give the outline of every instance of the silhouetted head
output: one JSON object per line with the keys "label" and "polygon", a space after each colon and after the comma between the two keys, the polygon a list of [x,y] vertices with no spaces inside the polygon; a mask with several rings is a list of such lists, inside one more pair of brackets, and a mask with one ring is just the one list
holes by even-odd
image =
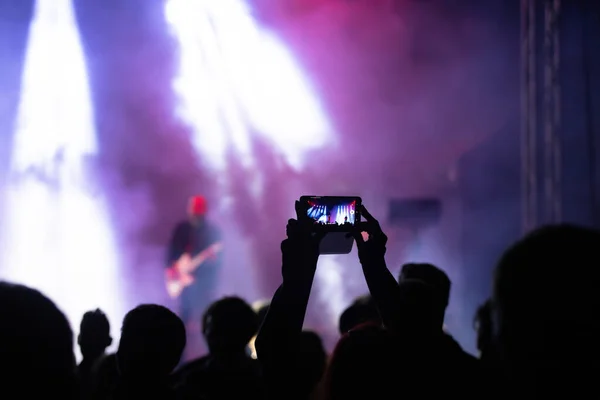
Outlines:
{"label": "silhouetted head", "polygon": [[340,316],[338,326],[339,331],[342,335],[359,325],[369,322],[380,323],[380,316],[378,310],[370,296],[361,296],[354,301]]}
{"label": "silhouetted head", "polygon": [[117,357],[120,374],[124,377],[151,379],[161,379],[167,377],[178,364],[186,343],[186,334],[184,325],[180,318],[168,309],[159,305],[148,304],[139,306],[127,313],[123,322]]}
{"label": "silhouetted head", "polygon": [[297,349],[298,358],[295,363],[296,369],[295,371],[298,376],[298,381],[305,385],[302,389],[306,396],[310,395],[321,381],[326,367],[327,359],[327,355],[320,336],[314,332],[310,331],[303,331],[298,338]]}
{"label": "silhouetted head", "polygon": [[439,304],[436,291],[429,285],[420,280],[404,279],[399,284],[399,322],[401,325],[401,330],[400,334],[407,337],[420,338],[424,339],[441,331],[441,323],[437,312]]}
{"label": "silhouetted head", "polygon": [[107,316],[99,309],[86,312],[83,317],[80,326],[80,332],[78,336],[78,343],[84,359],[89,358],[94,359],[102,355],[108,346],[112,343],[112,339],[110,335],[110,325]]}
{"label": "silhouetted head", "polygon": [[207,212],[207,202],[204,196],[197,195],[189,198],[188,209],[188,215],[191,222],[195,224],[201,223],[204,219]]}
{"label": "silhouetted head", "polygon": [[377,309],[374,301],[371,295],[370,294],[366,294],[357,297],[354,299],[353,304],[358,304],[371,306],[373,309]]}
{"label": "silhouetted head", "polygon": [[245,352],[246,347],[252,338],[257,332],[259,327],[258,317],[250,305],[240,298],[236,297],[226,297],[211,304],[204,314],[202,323],[203,333],[211,354],[236,353],[241,353]]}
{"label": "silhouetted head", "polygon": [[399,283],[406,279],[415,280],[419,280],[427,284],[433,288],[435,292],[438,312],[442,314],[442,319],[449,302],[451,286],[451,282],[447,274],[439,268],[431,264],[425,263],[411,263],[403,265],[399,277]]}
{"label": "silhouetted head", "polygon": [[600,319],[600,297],[597,292],[600,285],[600,231],[569,225],[545,226],[531,233],[508,249],[501,258],[497,266],[493,294],[493,319],[495,332],[502,357],[513,365],[547,368],[554,363],[571,367],[593,360],[597,361],[600,357]]}
{"label": "silhouetted head", "polygon": [[0,367],[2,382],[2,390],[6,393],[18,393],[21,398],[37,397],[41,391],[46,397],[71,398],[75,393],[75,359],[73,351],[73,334],[67,319],[54,303],[38,291],[23,286],[0,282]]}
{"label": "silhouetted head", "polygon": [[398,379],[400,375],[397,368],[399,359],[399,349],[398,340],[382,327],[374,324],[360,326],[343,335],[338,342],[326,370],[326,398],[330,400],[366,399],[387,398],[398,391]]}

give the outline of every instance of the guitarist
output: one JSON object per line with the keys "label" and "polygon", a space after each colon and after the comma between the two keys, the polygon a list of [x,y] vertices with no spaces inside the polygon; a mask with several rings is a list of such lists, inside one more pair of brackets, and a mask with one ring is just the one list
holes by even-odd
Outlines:
{"label": "guitarist", "polygon": [[[168,248],[167,261],[167,280],[173,272],[174,266],[185,255],[193,257],[209,249],[220,241],[220,235],[217,229],[206,220],[207,204],[206,199],[202,196],[194,196],[189,200],[188,211],[188,220],[180,223],[175,228]],[[217,283],[217,275],[222,259],[221,252],[215,252],[210,254],[209,258],[190,274],[194,279],[192,284],[185,287],[179,297],[180,303],[179,315],[186,324],[188,332],[199,336],[200,321],[205,310],[213,299],[213,292]]]}

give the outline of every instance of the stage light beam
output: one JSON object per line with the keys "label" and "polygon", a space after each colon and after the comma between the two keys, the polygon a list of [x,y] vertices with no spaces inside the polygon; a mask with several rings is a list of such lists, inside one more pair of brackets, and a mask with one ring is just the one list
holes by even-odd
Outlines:
{"label": "stage light beam", "polygon": [[296,64],[292,56],[275,34],[259,26],[252,16],[244,0],[168,0],[165,15],[179,47],[180,70],[173,85],[179,97],[178,111],[181,117],[190,124],[194,132],[196,146],[203,159],[209,160],[216,170],[226,167],[225,152],[232,149],[243,159],[246,167],[251,168],[253,164],[251,141],[254,134],[264,137],[276,151],[285,156],[289,165],[299,170],[304,166],[306,152],[335,144],[332,130],[308,80]]}
{"label": "stage light beam", "polygon": [[[253,141],[257,139],[267,143],[275,154],[282,156],[289,169],[302,172],[312,151],[326,148],[330,151],[336,150],[336,138],[323,109],[308,79],[298,66],[291,53],[277,35],[258,24],[244,0],[167,0],[165,17],[179,48],[179,72],[174,81],[174,88],[179,99],[177,107],[178,114],[192,128],[194,145],[205,166],[215,171],[221,185],[219,197],[224,205],[233,194],[235,182],[229,176],[227,154],[234,154],[244,168],[248,179],[244,181],[246,189],[258,203],[268,203],[263,182],[272,165],[261,165],[259,157],[253,153]],[[335,270],[340,267],[331,261],[329,273],[317,274],[324,292],[340,293],[339,277]],[[342,300],[329,302],[332,316],[341,306]]]}
{"label": "stage light beam", "polygon": [[37,0],[31,26],[22,79],[22,88],[11,159],[10,174],[2,236],[2,272],[5,279],[34,287],[53,299],[68,317],[75,331],[85,311],[99,307],[107,313],[114,329],[113,336],[118,338],[118,327],[123,314],[117,256],[105,199],[87,172],[88,162],[96,155],[97,149],[93,110],[84,56],[71,0]]}

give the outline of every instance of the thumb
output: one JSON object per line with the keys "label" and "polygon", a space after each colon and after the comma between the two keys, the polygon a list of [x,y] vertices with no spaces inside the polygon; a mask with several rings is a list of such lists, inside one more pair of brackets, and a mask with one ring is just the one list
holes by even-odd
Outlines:
{"label": "thumb", "polygon": [[360,226],[361,225],[354,227],[353,227],[351,231],[345,236],[348,237],[352,237],[354,238],[356,242],[358,247],[360,247],[365,243],[364,239],[362,235],[362,230]]}
{"label": "thumb", "polygon": [[307,203],[301,202],[299,200],[295,200],[295,205],[296,219],[300,221],[305,220],[307,219],[308,205]]}

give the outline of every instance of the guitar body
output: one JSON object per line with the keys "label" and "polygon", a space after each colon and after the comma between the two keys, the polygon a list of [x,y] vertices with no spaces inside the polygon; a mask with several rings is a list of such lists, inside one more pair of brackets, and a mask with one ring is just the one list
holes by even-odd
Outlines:
{"label": "guitar body", "polygon": [[170,297],[174,299],[179,298],[184,289],[194,283],[195,279],[193,275],[195,270],[208,260],[213,258],[221,251],[222,247],[221,243],[216,243],[206,249],[194,257],[191,257],[188,253],[184,254],[170,267],[166,271],[165,278],[167,291]]}
{"label": "guitar body", "polygon": [[166,286],[168,294],[172,298],[178,298],[186,287],[190,286],[194,281],[194,277],[188,272],[190,263],[192,259],[188,253],[182,255],[175,264],[166,270]]}

